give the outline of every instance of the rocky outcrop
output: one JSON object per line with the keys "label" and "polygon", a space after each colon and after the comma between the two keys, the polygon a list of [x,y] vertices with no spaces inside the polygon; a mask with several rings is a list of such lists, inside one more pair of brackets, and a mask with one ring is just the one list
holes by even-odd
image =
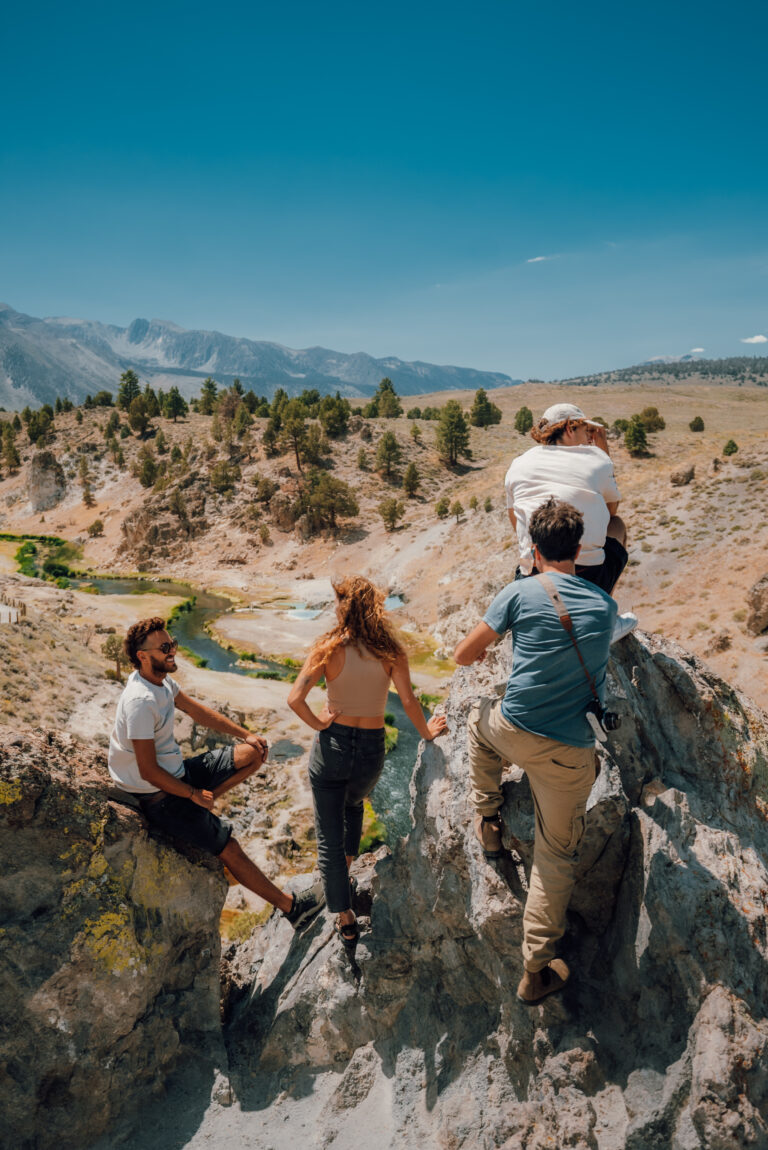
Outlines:
{"label": "rocky outcrop", "polygon": [[[748,702],[677,645],[639,635],[616,645],[610,673],[611,706],[622,714],[622,725],[610,738],[593,795],[563,950],[574,974],[564,994],[530,1008],[517,1001],[522,918],[533,837],[533,805],[524,775],[512,769],[504,786],[507,841],[520,852],[492,865],[484,860],[473,837],[467,791],[465,729],[468,710],[478,694],[492,695],[505,673],[510,653],[504,646],[484,667],[457,672],[447,709],[451,736],[423,748],[412,781],[413,832],[360,875],[358,910],[372,914],[352,964],[346,959],[325,915],[299,939],[275,921],[227,956],[228,1043],[244,1138],[256,1116],[265,1146],[289,1146],[291,1119],[313,1129],[316,1146],[427,1147],[533,1150],[547,1146],[607,1150],[721,1150],[768,1146],[768,944],[765,909],[768,892],[768,720]],[[215,1122],[204,1134],[215,1141]]]}
{"label": "rocky outcrop", "polygon": [[695,473],[695,469],[694,465],[690,465],[678,469],[670,474],[670,481],[672,486],[684,486],[689,484],[694,479]]}
{"label": "rocky outcrop", "polygon": [[750,589],[747,596],[748,612],[746,627],[749,632],[754,635],[759,635],[768,628],[768,573],[760,578]]}
{"label": "rocky outcrop", "polygon": [[206,508],[206,498],[201,478],[196,471],[179,479],[175,486],[149,496],[142,505],[126,517],[121,524],[124,541],[124,553],[141,559],[143,569],[147,569],[147,562],[156,565],[157,558],[178,556],[189,542],[205,533],[209,525],[204,516]]}
{"label": "rocky outcrop", "polygon": [[1,1143],[8,1150],[82,1150],[104,1131],[115,1131],[124,1119],[132,1121],[146,1100],[184,1058],[205,1059],[212,1088],[214,1067],[226,1058],[220,1044],[218,920],[226,888],[218,863],[201,858],[193,862],[147,834],[141,815],[109,801],[106,763],[69,739],[39,734],[19,736],[4,728],[0,732],[0,1090],[3,1113]]}
{"label": "rocky outcrop", "polygon": [[66,493],[66,480],[63,469],[52,451],[41,451],[35,453],[30,461],[27,480],[27,492],[32,509],[36,512],[46,511],[57,505]]}

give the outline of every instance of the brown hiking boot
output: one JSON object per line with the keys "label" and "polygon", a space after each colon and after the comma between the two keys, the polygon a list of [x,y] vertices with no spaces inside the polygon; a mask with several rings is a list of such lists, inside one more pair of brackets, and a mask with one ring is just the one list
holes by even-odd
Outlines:
{"label": "brown hiking boot", "polygon": [[525,971],[517,990],[517,997],[527,1004],[533,1004],[550,994],[560,991],[568,980],[570,973],[569,968],[563,960],[558,958],[553,960],[541,970],[536,972]]}
{"label": "brown hiking boot", "polygon": [[498,812],[492,816],[484,816],[478,813],[475,816],[474,825],[475,833],[481,845],[486,859],[495,859],[503,857],[505,853],[502,841],[503,823]]}

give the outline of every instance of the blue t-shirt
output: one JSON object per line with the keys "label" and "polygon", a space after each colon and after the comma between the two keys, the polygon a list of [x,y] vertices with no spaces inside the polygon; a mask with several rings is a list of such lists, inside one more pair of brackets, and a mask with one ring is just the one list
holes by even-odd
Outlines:
{"label": "blue t-shirt", "polygon": [[[574,746],[587,747],[594,744],[594,735],[585,717],[586,710],[593,698],[586,676],[572,643],[545,589],[534,576],[510,584],[497,595],[482,620],[498,634],[513,631],[513,663],[501,709],[505,718],[518,728]],[[548,572],[572,619],[574,636],[602,703],[604,697],[606,669],[612,632],[617,613],[617,604],[607,593],[577,576]]]}

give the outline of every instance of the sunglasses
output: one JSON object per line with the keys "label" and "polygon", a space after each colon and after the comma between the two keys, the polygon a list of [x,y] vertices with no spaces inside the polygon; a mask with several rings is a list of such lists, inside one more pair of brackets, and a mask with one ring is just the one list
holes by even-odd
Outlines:
{"label": "sunglasses", "polygon": [[169,642],[164,642],[157,647],[147,648],[141,648],[139,649],[146,652],[159,651],[166,655],[178,649],[178,641],[174,639]]}

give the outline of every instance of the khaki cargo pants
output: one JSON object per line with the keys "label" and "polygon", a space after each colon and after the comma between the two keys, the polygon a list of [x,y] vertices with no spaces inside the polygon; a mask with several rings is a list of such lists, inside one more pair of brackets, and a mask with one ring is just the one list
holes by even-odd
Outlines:
{"label": "khaki cargo pants", "polygon": [[556,955],[556,945],[565,930],[567,909],[574,883],[575,854],[584,832],[586,803],[596,777],[596,755],[593,747],[579,748],[518,729],[501,715],[501,702],[485,699],[471,710],[468,722],[468,735],[472,801],[479,814],[494,815],[503,803],[500,785],[504,763],[514,763],[527,774],[533,796],[535,811],[534,855],[523,922],[524,928],[523,956],[525,969],[534,972],[543,969]]}

